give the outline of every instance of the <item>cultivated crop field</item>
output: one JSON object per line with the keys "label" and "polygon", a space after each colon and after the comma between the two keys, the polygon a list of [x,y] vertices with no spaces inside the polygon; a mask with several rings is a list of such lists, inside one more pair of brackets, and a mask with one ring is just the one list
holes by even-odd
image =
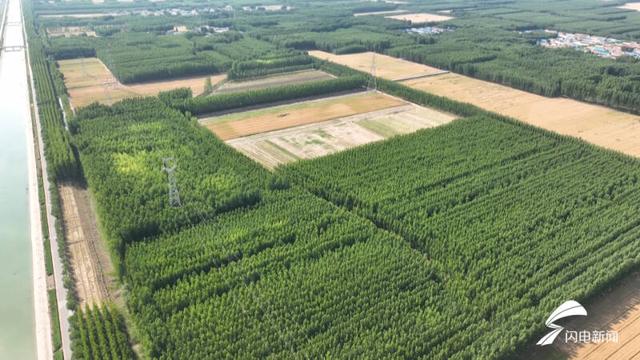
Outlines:
{"label": "cultivated crop field", "polygon": [[[376,72],[376,76],[391,80],[399,80],[423,77],[447,73],[447,71],[424,65],[380,54],[375,54]],[[350,67],[363,72],[370,73],[374,56],[374,52],[368,52],[343,55],[337,55],[322,51],[309,51],[310,55],[322,60],[326,60]]]}
{"label": "cultivated crop field", "polygon": [[381,109],[404,105],[404,101],[379,93],[361,93],[315,100],[268,108],[201,119],[200,123],[217,135],[220,139],[225,140],[281,129],[324,121]]}
{"label": "cultivated crop field", "polygon": [[300,84],[315,81],[332,79],[333,76],[318,70],[305,70],[296,72],[288,73],[261,78],[253,80],[239,81],[228,81],[223,84],[214,91],[214,94],[223,93],[229,93],[262,89],[274,86],[278,86]]}
{"label": "cultivated crop field", "polygon": [[456,116],[411,104],[407,104],[390,108],[374,111],[308,125],[299,126],[283,130],[268,132],[230,140],[226,143],[270,169],[282,164],[302,159],[309,159],[330,154],[372,142],[382,140],[397,135],[410,133],[421,129],[439,126],[454,120]]}
{"label": "cultivated crop field", "polygon": [[[182,87],[190,87],[195,95],[204,92],[206,76],[202,76],[179,79],[125,85],[120,83],[100,60],[96,58],[81,58],[70,60],[62,60],[58,62],[59,68],[64,77],[64,82],[70,96],[71,103],[75,108],[82,107],[94,102],[106,104],[112,104],[125,98],[148,96],[155,95],[160,92]],[[225,75],[210,75],[212,85],[225,79]]]}

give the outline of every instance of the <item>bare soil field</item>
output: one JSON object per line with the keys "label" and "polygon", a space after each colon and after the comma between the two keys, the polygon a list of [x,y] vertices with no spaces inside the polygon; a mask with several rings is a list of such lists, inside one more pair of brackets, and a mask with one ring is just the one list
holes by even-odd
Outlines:
{"label": "bare soil field", "polygon": [[279,165],[302,159],[308,159],[323,156],[368,143],[385,139],[396,135],[410,133],[420,129],[438,126],[454,120],[455,116],[415,105],[406,103],[398,106],[344,117],[337,119],[244,137],[227,141],[228,144],[260,163],[268,169],[272,169]]}
{"label": "bare soil field", "polygon": [[334,78],[332,75],[318,70],[303,70],[305,71],[300,71],[277,75],[246,81],[230,81],[226,82],[213,92],[214,94],[223,93],[229,93],[243,91],[262,89],[277,86],[299,84],[313,81],[326,80]]}
{"label": "bare soil field", "polygon": [[237,113],[201,119],[200,123],[213,132],[221,139],[225,140],[313,123],[349,116],[366,112],[388,108],[406,104],[404,101],[379,93],[360,93],[291,104],[256,110]]}
{"label": "bare soil field", "polygon": [[89,306],[99,304],[107,299],[114,298],[110,295],[116,286],[113,269],[104,243],[100,236],[96,219],[92,208],[88,191],[75,185],[64,184],[59,186],[60,197],[63,213],[63,219],[65,234],[78,296],[81,306]]}
{"label": "bare soil field", "polygon": [[404,14],[400,15],[386,16],[386,18],[404,21],[408,21],[412,24],[418,24],[430,22],[441,22],[453,19],[454,17],[450,16],[434,14],[426,13],[414,13],[410,14]]}
{"label": "bare soil field", "polygon": [[524,122],[562,134],[573,136],[603,147],[619,151],[632,156],[640,156],[640,116],[633,115],[601,106],[589,104],[566,98],[549,98],[518,90],[508,87],[456,74],[446,74],[438,76],[405,81],[405,85],[459,101],[470,103],[479,107],[518,119]]}
{"label": "bare soil field", "polygon": [[627,3],[622,6],[620,6],[617,8],[629,10],[640,11],[640,2],[633,2],[631,3]]}
{"label": "bare soil field", "polygon": [[[201,94],[204,90],[206,76],[192,77],[172,80],[125,85],[120,83],[100,60],[96,58],[79,58],[81,59],[63,60],[58,62],[59,68],[64,76],[64,80],[70,96],[71,103],[74,108],[85,106],[95,101],[106,104],[111,104],[128,97],[133,97],[155,95],[159,92],[182,87],[190,87],[195,95]],[[210,75],[213,85],[225,79],[225,75]]]}
{"label": "bare soil field", "polygon": [[376,70],[376,75],[385,79],[399,81],[399,80],[449,73],[447,71],[389,56],[370,52],[341,55],[336,55],[331,53],[320,51],[309,51],[309,55],[323,60],[327,60],[359,70],[368,73],[370,72],[374,54],[375,54]]}

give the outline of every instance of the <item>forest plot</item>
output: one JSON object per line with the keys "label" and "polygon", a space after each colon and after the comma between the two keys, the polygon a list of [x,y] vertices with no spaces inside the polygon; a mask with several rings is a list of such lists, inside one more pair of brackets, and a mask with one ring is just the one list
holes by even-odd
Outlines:
{"label": "forest plot", "polygon": [[209,76],[213,85],[225,79],[225,75],[200,76],[187,78],[125,85],[120,83],[100,60],[96,58],[81,58],[70,60],[63,60],[58,62],[60,70],[64,76],[64,80],[70,96],[71,102],[74,108],[85,106],[91,103],[96,102],[111,104],[128,97],[155,95],[159,92],[187,86],[192,89],[194,96],[204,92],[205,81]]}

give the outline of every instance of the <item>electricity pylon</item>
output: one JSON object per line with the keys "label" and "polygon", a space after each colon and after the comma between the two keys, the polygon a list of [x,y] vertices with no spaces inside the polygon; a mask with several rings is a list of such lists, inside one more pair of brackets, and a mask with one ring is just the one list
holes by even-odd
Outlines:
{"label": "electricity pylon", "polygon": [[177,163],[173,157],[163,158],[163,165],[162,170],[168,174],[169,196],[169,200],[170,206],[175,207],[180,207],[181,203],[176,181],[175,174]]}

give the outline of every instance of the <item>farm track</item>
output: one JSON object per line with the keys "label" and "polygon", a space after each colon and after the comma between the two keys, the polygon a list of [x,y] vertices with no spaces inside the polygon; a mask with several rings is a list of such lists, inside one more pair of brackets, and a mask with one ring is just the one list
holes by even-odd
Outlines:
{"label": "farm track", "polygon": [[80,188],[76,185],[62,184],[59,187],[64,224],[64,228],[78,295],[81,307],[99,305],[111,298],[109,290],[114,281],[109,279],[113,271],[97,227],[95,216],[91,208],[88,190]]}

